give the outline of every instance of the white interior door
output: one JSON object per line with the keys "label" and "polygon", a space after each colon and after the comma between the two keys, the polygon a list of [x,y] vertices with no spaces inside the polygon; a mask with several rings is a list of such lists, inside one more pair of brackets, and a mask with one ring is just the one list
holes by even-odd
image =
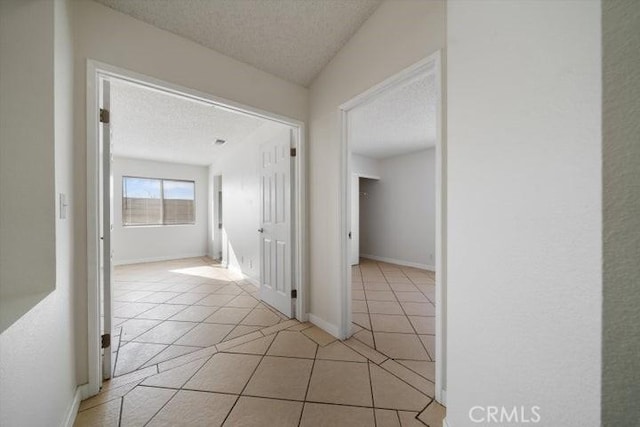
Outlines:
{"label": "white interior door", "polygon": [[291,131],[287,129],[279,132],[276,136],[261,147],[260,158],[261,216],[259,233],[260,237],[261,279],[260,293],[261,299],[291,318],[293,312],[292,291],[292,247],[291,240],[292,234],[291,185],[292,167],[291,146],[292,140]]}
{"label": "white interior door", "polygon": [[100,85],[100,113],[99,138],[101,159],[100,166],[100,231],[101,235],[100,242],[100,295],[102,346],[102,363],[103,379],[112,378],[112,349],[111,345],[112,313],[112,282],[113,274],[111,236],[113,220],[112,199],[113,195],[112,156],[110,117],[110,81],[101,78]]}
{"label": "white interior door", "polygon": [[351,249],[351,265],[355,265],[359,264],[360,250],[359,224],[360,196],[359,183],[360,177],[356,174],[352,174],[351,185],[351,225],[350,229]]}

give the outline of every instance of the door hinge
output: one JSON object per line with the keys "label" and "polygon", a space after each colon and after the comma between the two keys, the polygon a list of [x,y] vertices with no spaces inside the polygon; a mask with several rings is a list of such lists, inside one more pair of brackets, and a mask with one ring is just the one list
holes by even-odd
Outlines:
{"label": "door hinge", "polygon": [[292,289],[291,292],[291,298],[297,298],[297,291],[296,289]]}
{"label": "door hinge", "polygon": [[295,149],[297,148],[291,148],[290,151],[290,156],[292,157],[296,157],[297,150]]}
{"label": "door hinge", "polygon": [[107,348],[111,346],[111,334],[103,334],[101,337],[101,348],[103,349]]}
{"label": "door hinge", "polygon": [[110,123],[110,115],[109,110],[104,109],[100,109],[100,111],[99,118],[101,123],[106,123],[106,124]]}

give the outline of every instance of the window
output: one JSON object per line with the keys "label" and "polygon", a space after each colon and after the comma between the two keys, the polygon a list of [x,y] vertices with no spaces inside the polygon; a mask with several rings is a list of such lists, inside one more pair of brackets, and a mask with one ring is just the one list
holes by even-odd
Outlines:
{"label": "window", "polygon": [[195,224],[195,182],[191,181],[145,178],[124,176],[123,181],[122,212],[124,226]]}

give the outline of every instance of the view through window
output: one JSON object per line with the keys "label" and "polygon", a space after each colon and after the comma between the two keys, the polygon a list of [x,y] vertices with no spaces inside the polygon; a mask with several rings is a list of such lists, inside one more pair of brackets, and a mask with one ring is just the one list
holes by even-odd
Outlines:
{"label": "view through window", "polygon": [[122,208],[123,226],[195,224],[195,181],[161,179],[124,176],[122,180],[123,184]]}

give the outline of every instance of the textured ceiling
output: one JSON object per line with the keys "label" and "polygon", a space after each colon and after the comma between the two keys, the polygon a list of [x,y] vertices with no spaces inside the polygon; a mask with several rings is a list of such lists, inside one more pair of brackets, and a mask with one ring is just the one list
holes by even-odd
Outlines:
{"label": "textured ceiling", "polygon": [[[199,165],[208,165],[221,156],[232,146],[239,144],[260,127],[269,122],[262,119],[231,111],[128,83],[114,78],[111,82],[111,115],[113,150],[115,156],[120,156]],[[223,147],[212,143],[219,138],[228,142]]]}
{"label": "textured ceiling", "polygon": [[395,87],[386,91],[371,101],[355,108],[349,112],[349,138],[350,148],[353,153],[379,159],[426,149],[435,146],[436,130],[436,104],[435,79],[432,73],[406,83],[399,87]]}
{"label": "textured ceiling", "polygon": [[105,5],[143,21],[191,40],[292,82],[307,86],[380,4],[383,0],[95,0]]}

